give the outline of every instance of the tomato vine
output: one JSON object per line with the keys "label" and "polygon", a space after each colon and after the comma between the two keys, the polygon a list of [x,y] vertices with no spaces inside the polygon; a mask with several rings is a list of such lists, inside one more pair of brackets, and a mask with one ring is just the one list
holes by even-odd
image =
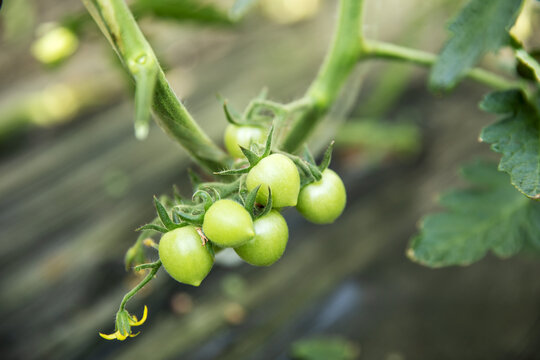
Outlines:
{"label": "tomato vine", "polygon": [[[363,31],[363,0],[340,0],[336,29],[326,57],[316,77],[300,99],[284,104],[268,100],[265,90],[251,101],[243,113],[237,112],[224,99],[222,103],[226,120],[230,123],[225,134],[226,155],[203,131],[171,89],[157,58],[124,0],[82,0],[135,82],[135,136],[141,139],[147,136],[152,110],[159,126],[188,151],[196,162],[215,176],[216,181],[203,183],[193,174],[193,196],[187,200],[176,192],[173,198],[163,197],[154,201],[158,217],[154,221],[141,227],[142,235],[126,254],[126,268],[136,264],[135,271],[150,270],[147,276],[123,298],[116,317],[115,333],[103,337],[122,340],[132,335],[131,328],[141,323],[125,309],[127,301],[155,276],[161,265],[174,279],[197,287],[212,268],[214,254],[224,247],[233,247],[241,258],[250,264],[266,266],[278,260],[286,249],[289,228],[278,210],[294,205],[306,219],[319,224],[331,223],[342,213],[346,202],[345,186],[337,174],[329,169],[333,143],[328,148],[320,165],[306,148],[301,156],[297,153],[335,102],[356,65],[371,59],[383,59],[410,63],[430,68],[430,88],[439,92],[452,90],[461,79],[468,78],[497,91],[488,95],[481,104],[484,110],[505,115],[504,119],[484,129],[481,139],[492,144],[494,152],[503,153],[499,170],[510,174],[513,187],[503,180],[494,184],[486,179],[484,165],[467,170],[469,180],[483,189],[477,193],[444,197],[442,201],[448,212],[426,217],[407,254],[414,260],[431,267],[466,264],[481,258],[489,249],[502,256],[512,255],[526,245],[539,249],[540,226],[536,217],[540,195],[540,111],[539,64],[509,32],[523,5],[522,0],[470,0],[450,25],[451,36],[439,55],[365,38]],[[528,76],[508,78],[476,66],[481,56],[505,46],[513,49],[516,60]],[[502,216],[509,231],[525,231],[528,235],[521,239],[491,239],[486,235]],[[150,241],[146,244],[159,249],[160,261],[140,265],[144,255],[144,239],[154,233],[163,233],[159,246]],[[509,199],[516,204],[514,210],[527,220],[516,217],[508,211],[495,211],[485,204],[502,198]],[[237,2],[230,13],[234,19],[242,16],[250,6]],[[471,233],[471,219],[481,224]],[[482,214],[477,219],[463,213]],[[464,244],[473,248],[463,250]]]}

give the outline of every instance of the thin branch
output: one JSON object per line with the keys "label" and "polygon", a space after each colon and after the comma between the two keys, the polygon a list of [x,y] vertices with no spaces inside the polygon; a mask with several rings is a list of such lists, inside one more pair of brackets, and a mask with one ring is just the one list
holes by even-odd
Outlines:
{"label": "thin branch", "polygon": [[[434,65],[437,60],[437,55],[427,52],[384,42],[369,40],[364,40],[363,44],[363,55],[360,59],[371,58],[378,58],[408,62],[427,67]],[[516,87],[521,88],[522,84],[519,82],[509,80],[501,76],[486,70],[479,68],[474,68],[467,71],[466,76],[473,80],[486,85],[497,90],[502,90]]]}
{"label": "thin branch", "polygon": [[140,290],[150,281],[154,278],[155,275],[162,265],[161,260],[157,260],[156,262],[152,263],[151,270],[141,282],[124,296],[119,307],[119,311],[125,310],[125,306],[128,301]]}
{"label": "thin branch", "polygon": [[355,66],[362,51],[362,41],[357,40],[362,38],[362,16],[363,0],[340,0],[339,15],[333,41],[326,58],[317,75],[302,100],[303,109],[293,123],[281,145],[282,149],[288,152],[293,152],[302,146],[315,126],[324,116],[337,97],[348,77]]}

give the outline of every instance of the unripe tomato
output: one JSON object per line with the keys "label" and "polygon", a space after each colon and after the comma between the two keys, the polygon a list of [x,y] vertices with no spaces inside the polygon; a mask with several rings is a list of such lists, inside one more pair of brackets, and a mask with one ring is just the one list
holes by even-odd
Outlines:
{"label": "unripe tomato", "polygon": [[298,199],[298,203],[296,207],[301,214],[308,220],[314,223],[321,224],[325,224],[332,223],[343,212],[346,202],[346,191],[343,183],[340,177],[332,170],[327,169],[322,172],[322,179],[305,186],[300,192]]}
{"label": "unripe tomato", "polygon": [[255,231],[255,237],[245,244],[235,248],[235,252],[244,260],[252,265],[261,266],[268,266],[274,263],[281,257],[285,250],[288,239],[288,229],[286,221],[278,211],[272,210],[266,215],[256,219],[254,223]]}
{"label": "unripe tomato", "polygon": [[258,185],[262,185],[257,195],[257,200],[259,203],[266,204],[268,197],[268,186],[270,187],[272,195],[272,206],[278,208],[296,205],[300,188],[300,179],[298,171],[295,164],[286,156],[279,154],[273,154],[264,158],[255,166],[249,172],[246,181],[248,191],[255,189]]}
{"label": "unripe tomato", "polygon": [[240,126],[229,124],[226,129],[224,137],[225,146],[228,152],[235,158],[245,158],[239,146],[249,149],[251,144],[252,143],[263,144],[266,139],[267,130],[263,127],[247,125],[243,126]]}
{"label": "unripe tomato", "polygon": [[194,226],[185,226],[165,233],[162,237],[159,244],[159,255],[163,266],[170,276],[179,282],[195,286],[199,286],[202,281],[210,271],[213,265],[214,258],[209,248],[209,244],[203,246],[201,238]]}
{"label": "unripe tomato", "polygon": [[232,200],[224,199],[216,202],[209,208],[204,217],[203,226],[203,232],[212,242],[221,247],[234,247],[242,244],[253,238],[255,234],[252,218],[246,209],[238,203]]}

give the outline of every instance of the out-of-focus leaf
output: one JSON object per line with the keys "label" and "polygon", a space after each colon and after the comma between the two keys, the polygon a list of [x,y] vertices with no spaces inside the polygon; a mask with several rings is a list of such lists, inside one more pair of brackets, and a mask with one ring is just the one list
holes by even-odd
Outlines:
{"label": "out-of-focus leaf", "polygon": [[294,342],[291,351],[292,358],[299,360],[352,360],[357,359],[359,355],[359,348],[354,344],[344,339],[337,337],[320,337],[322,338],[317,338],[301,340]]}
{"label": "out-of-focus leaf", "polygon": [[492,144],[491,148],[496,152],[501,153],[502,157],[499,166],[499,170],[507,172],[511,177],[512,184],[521,192],[527,196],[536,199],[540,199],[540,117],[534,107],[528,103],[521,91],[517,90],[510,90],[502,92],[494,92],[487,95],[480,105],[483,110],[499,114],[505,114],[504,118],[495,124],[485,127],[481,133],[479,140]]}
{"label": "out-of-focus leaf", "polygon": [[219,24],[230,24],[232,21],[226,11],[221,10],[211,3],[194,0],[137,0],[133,7],[133,11],[136,15],[143,14],[151,14],[157,17],[168,18],[179,20],[193,20],[199,22]]}
{"label": "out-of-focus leaf", "polygon": [[441,196],[440,203],[447,211],[426,216],[421,222],[419,234],[411,242],[407,255],[413,260],[427,266],[438,267],[453,265],[467,265],[479,260],[490,250],[500,257],[509,257],[524,248],[540,250],[540,203],[529,199],[518,192],[509,184],[507,175],[497,171],[495,165],[481,162],[464,167],[462,175],[472,185],[468,189],[451,191]]}
{"label": "out-of-focus leaf", "polygon": [[463,9],[451,24],[449,29],[452,34],[442,51],[438,60],[432,70],[429,81],[430,87],[436,90],[451,90],[463,76],[467,70],[474,66],[485,53],[496,50],[510,43],[509,30],[515,22],[523,0],[471,0]]}

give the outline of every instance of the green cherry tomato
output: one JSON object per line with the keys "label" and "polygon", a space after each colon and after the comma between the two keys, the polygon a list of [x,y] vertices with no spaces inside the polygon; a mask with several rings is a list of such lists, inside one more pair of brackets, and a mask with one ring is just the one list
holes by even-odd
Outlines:
{"label": "green cherry tomato", "polygon": [[321,224],[326,224],[331,223],[340,216],[344,209],[346,202],[346,191],[343,183],[340,177],[332,170],[327,169],[322,172],[322,179],[305,186],[300,192],[296,208],[306,219],[314,223]]}
{"label": "green cherry tomato", "polygon": [[165,269],[169,275],[179,282],[195,286],[199,286],[202,281],[210,271],[213,265],[214,259],[208,243],[203,247],[201,238],[194,226],[185,226],[165,233],[162,237],[159,244],[159,256]]}
{"label": "green cherry tomato", "polygon": [[300,179],[298,171],[295,164],[286,156],[279,154],[273,154],[264,158],[255,166],[249,172],[246,181],[248,191],[255,189],[258,185],[262,185],[257,195],[257,200],[259,203],[266,204],[268,197],[268,185],[272,193],[272,206],[278,208],[296,205],[300,188]]}
{"label": "green cherry tomato", "polygon": [[266,139],[267,129],[257,126],[246,125],[244,126],[240,126],[229,124],[225,131],[224,140],[225,146],[228,152],[235,158],[245,158],[239,146],[249,149],[251,144],[252,143],[263,144]]}
{"label": "green cherry tomato", "polygon": [[226,200],[219,200],[212,205],[205,214],[203,224],[203,232],[211,241],[220,247],[234,247],[242,244],[253,238],[255,234],[252,218],[246,209],[238,203],[232,200],[224,199]]}
{"label": "green cherry tomato", "polygon": [[266,215],[256,219],[254,223],[255,231],[255,237],[245,244],[235,248],[235,252],[244,260],[250,264],[257,266],[268,266],[274,263],[281,257],[285,250],[288,239],[288,229],[286,221],[278,211],[272,210]]}

